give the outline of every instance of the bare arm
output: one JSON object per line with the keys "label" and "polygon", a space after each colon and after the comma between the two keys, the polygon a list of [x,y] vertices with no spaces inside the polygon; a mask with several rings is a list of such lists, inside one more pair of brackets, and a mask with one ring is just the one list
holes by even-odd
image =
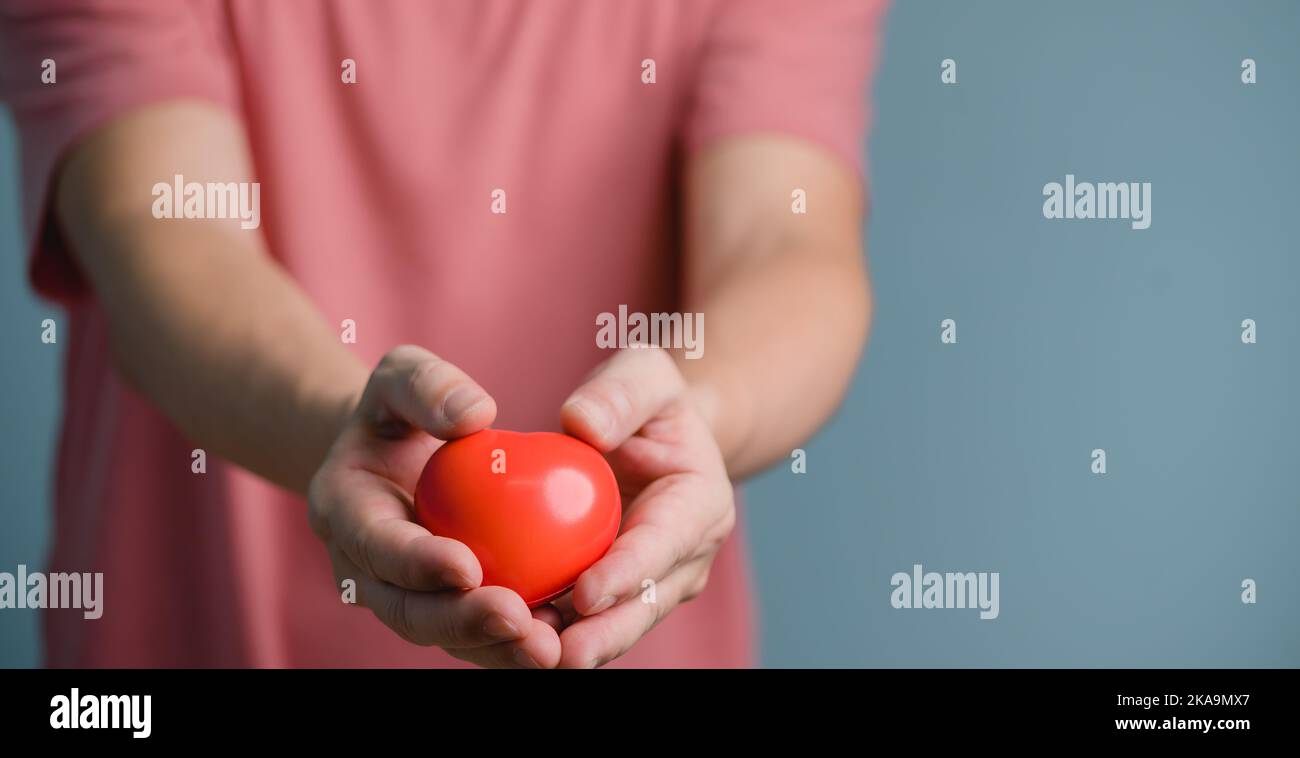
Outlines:
{"label": "bare arm", "polygon": [[73,151],[59,180],[57,204],[60,220],[108,318],[112,354],[119,373],[196,442],[308,498],[307,519],[328,550],[338,581],[355,580],[358,603],[411,643],[442,646],[452,654],[486,666],[554,667],[560,656],[557,632],[532,616],[519,595],[503,587],[482,587],[482,566],[465,544],[432,535],[410,520],[409,499],[420,470],[440,441],[484,428],[495,418],[495,404],[485,391],[453,365],[416,346],[395,346],[371,373],[354,358],[295,283],[271,260],[261,235],[232,221],[160,220],[152,218],[151,188],[179,173],[189,182],[253,180],[242,126],[229,114],[206,104],[174,102],[136,111],[111,122]]}
{"label": "bare arm", "polygon": [[[851,171],[814,146],[776,136],[724,139],[698,153],[687,170],[686,309],[705,314],[703,355],[696,360],[661,350],[630,349],[617,352],[572,394],[561,411],[566,430],[607,453],[626,496],[622,532],[607,554],[578,578],[569,603],[579,616],[561,631],[561,666],[598,666],[621,655],[676,606],[699,595],[706,587],[712,562],[736,523],[732,480],[762,468],[807,438],[833,411],[848,382],[866,334],[870,310],[865,267],[860,247],[861,196]],[[807,191],[808,215],[792,214],[790,196],[795,187]],[[653,604],[639,599],[648,579],[656,593]]]}
{"label": "bare arm", "polygon": [[237,221],[153,219],[151,187],[180,173],[187,181],[255,181],[241,125],[227,112],[203,103],[177,101],[135,111],[111,122],[74,150],[59,177],[56,211],[75,254],[107,314],[112,355],[118,372],[194,441],[301,495],[366,383],[368,370],[342,346],[337,334],[268,254],[260,230],[243,230]]}
{"label": "bare arm", "polygon": [[[686,310],[705,313],[705,350],[699,360],[676,358],[712,428],[733,477],[744,477],[787,455],[822,424],[838,404],[848,384],[867,335],[871,312],[870,290],[860,237],[863,217],[862,193],[854,173],[830,154],[793,138],[758,136],[723,140],[695,156],[687,171]],[[807,214],[793,214],[791,194],[796,187],[807,192]]]}

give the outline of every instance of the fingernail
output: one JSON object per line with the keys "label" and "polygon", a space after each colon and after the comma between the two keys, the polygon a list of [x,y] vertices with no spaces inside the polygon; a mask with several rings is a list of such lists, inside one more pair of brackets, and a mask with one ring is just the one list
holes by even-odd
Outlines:
{"label": "fingernail", "polygon": [[539,664],[522,648],[515,648],[513,654],[513,658],[516,664],[524,668],[535,669],[540,668]]}
{"label": "fingernail", "polygon": [[449,570],[440,575],[440,580],[443,585],[450,588],[461,589],[469,589],[473,587],[473,583],[463,574],[457,571]]}
{"label": "fingernail", "polygon": [[614,604],[616,599],[611,595],[604,596],[584,614],[590,616],[601,612],[609,608]]}
{"label": "fingernail", "polygon": [[443,408],[444,416],[450,421],[454,422],[459,420],[487,397],[481,389],[473,385],[464,385],[455,389],[444,399]]}
{"label": "fingernail", "polygon": [[501,639],[516,639],[521,637],[518,626],[503,616],[498,614],[491,614],[485,620],[483,626],[484,633],[491,637]]}

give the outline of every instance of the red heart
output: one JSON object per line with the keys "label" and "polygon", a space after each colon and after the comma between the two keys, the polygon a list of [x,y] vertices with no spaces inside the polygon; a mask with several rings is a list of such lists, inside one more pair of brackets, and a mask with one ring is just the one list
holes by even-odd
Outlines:
{"label": "red heart", "polygon": [[545,603],[570,588],[579,575],[604,555],[617,535],[621,517],[621,502],[617,482],[609,465],[597,450],[570,436],[553,433],[522,433],[498,430],[485,430],[444,444],[429,458],[414,493],[417,520],[434,534],[462,541],[476,555],[483,570],[483,586],[504,586],[517,592],[530,607]]}

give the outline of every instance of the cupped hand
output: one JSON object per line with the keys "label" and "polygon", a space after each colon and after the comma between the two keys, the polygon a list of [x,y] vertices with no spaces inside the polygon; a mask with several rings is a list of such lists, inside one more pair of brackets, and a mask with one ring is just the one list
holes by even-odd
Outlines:
{"label": "cupped hand", "polygon": [[602,450],[617,476],[625,508],[620,534],[606,555],[580,576],[571,594],[547,609],[538,609],[538,617],[560,630],[560,666],[588,668],[602,665],[622,655],[678,605],[699,595],[705,589],[713,559],[735,525],[734,493],[722,455],[705,420],[689,396],[686,383],[668,352],[654,347],[625,348],[603,364],[565,403],[560,414],[565,431]]}
{"label": "cupped hand", "polygon": [[355,582],[356,600],[407,641],[442,648],[455,657],[487,667],[553,668],[560,662],[561,644],[554,628],[533,615],[519,594],[502,587],[482,587],[481,565],[468,547],[457,541],[434,535],[412,520],[412,494],[425,463],[442,442],[484,429],[493,421],[497,409],[491,397],[457,367],[420,348],[405,345],[389,352],[374,370],[355,411],[310,484],[308,496],[310,526],[327,546],[340,589],[348,579]]}

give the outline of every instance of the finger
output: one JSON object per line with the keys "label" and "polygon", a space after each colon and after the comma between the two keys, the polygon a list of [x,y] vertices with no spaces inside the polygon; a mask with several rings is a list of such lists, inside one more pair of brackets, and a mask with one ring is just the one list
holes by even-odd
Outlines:
{"label": "finger", "polygon": [[339,558],[336,562],[336,574],[340,579],[353,578],[356,582],[358,604],[370,609],[378,619],[406,640],[419,645],[434,645],[445,648],[471,648],[522,639],[535,623],[523,601],[516,593],[502,587],[486,587],[467,591],[413,592],[373,579],[354,566],[349,570],[347,558],[339,551],[334,551]]}
{"label": "finger", "polygon": [[421,348],[407,345],[396,348],[386,354],[372,374],[362,402],[372,424],[383,427],[399,422],[418,428],[439,439],[447,440],[480,430],[490,425],[496,414],[495,403],[485,390],[454,365]]}
{"label": "finger", "polygon": [[451,588],[464,589],[478,587],[482,580],[482,569],[472,551],[460,541],[434,535],[410,519],[404,493],[390,483],[364,473],[357,473],[340,480],[335,507],[330,510],[330,531],[334,541],[354,564],[376,579],[409,590],[428,591]]}
{"label": "finger", "polygon": [[562,654],[559,664],[560,668],[594,668],[604,665],[625,653],[673,609],[681,603],[698,595],[707,583],[710,558],[705,558],[686,564],[655,585],[654,594],[627,600],[599,614],[578,619],[560,634]]}
{"label": "finger", "polygon": [[656,347],[622,349],[598,368],[590,378],[567,399],[561,410],[561,421],[565,431],[606,452],[617,447],[634,434],[670,401],[682,393],[685,385],[675,364],[668,352]]}
{"label": "finger", "polygon": [[557,632],[561,631],[565,627],[565,622],[561,610],[550,604],[541,606],[532,609],[532,614],[534,619],[545,623]]}
{"label": "finger", "polygon": [[585,616],[595,614],[642,592],[646,581],[658,581],[669,575],[677,566],[716,552],[735,524],[729,485],[726,492],[709,484],[709,479],[697,474],[675,474],[656,481],[632,503],[626,515],[624,530],[604,556],[580,575],[573,589],[573,607]]}
{"label": "finger", "polygon": [[572,597],[572,591],[570,591],[551,601],[549,605],[558,611],[563,625],[566,626],[574,622],[581,615],[573,608]]}
{"label": "finger", "polygon": [[486,668],[517,668],[528,669],[543,668],[548,669],[557,667],[562,653],[560,639],[556,631],[543,621],[534,619],[524,638],[516,641],[466,649],[448,649],[450,655]]}

